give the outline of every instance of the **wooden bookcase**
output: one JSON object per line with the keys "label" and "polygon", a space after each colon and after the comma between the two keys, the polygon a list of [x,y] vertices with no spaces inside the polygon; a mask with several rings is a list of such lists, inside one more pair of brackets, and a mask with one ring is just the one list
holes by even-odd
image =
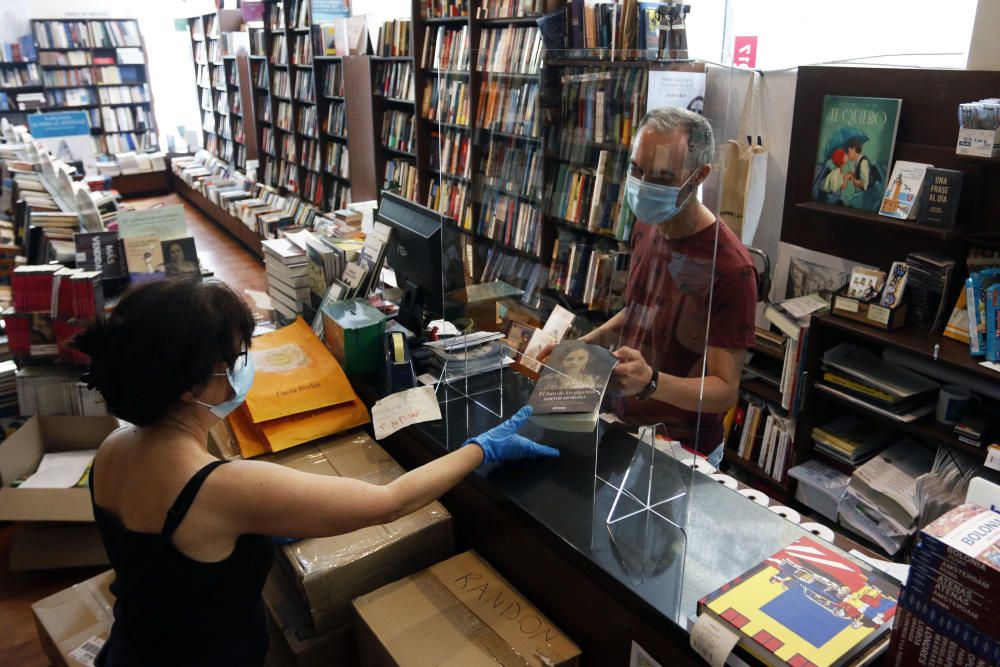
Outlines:
{"label": "wooden bookcase", "polygon": [[[956,155],[958,103],[985,98],[1000,87],[1000,72],[815,66],[799,68],[781,234],[781,241],[888,270],[893,262],[904,260],[909,252],[924,252],[952,259],[956,263],[946,307],[950,310],[967,275],[965,260],[971,242],[1000,236],[1000,160],[974,159]],[[893,160],[910,160],[963,171],[963,183],[956,230],[939,230],[891,220],[866,212],[829,206],[810,201],[824,95],[838,95],[899,98],[903,99]],[[985,450],[958,441],[950,428],[936,422],[932,414],[911,423],[896,422],[818,389],[814,383],[823,376],[822,354],[839,343],[851,342],[879,354],[886,349],[904,351],[934,366],[971,379],[994,381],[1000,377],[970,357],[967,346],[934,333],[907,326],[890,333],[830,314],[812,318],[798,380],[805,387],[795,425],[794,446],[789,467],[815,458],[850,475],[854,468],[815,450],[811,430],[846,412],[892,425],[900,436],[909,436],[931,447],[945,446],[982,460]],[[773,481],[732,457],[726,457],[765,485]],[[791,479],[780,487],[789,495],[794,491],[795,481]]]}
{"label": "wooden bookcase", "polygon": [[[139,150],[157,145],[157,134],[152,90],[149,79],[145,46],[136,19],[103,19],[31,19],[31,25],[43,78],[48,110],[80,110],[87,111],[98,152],[105,153]],[[137,39],[124,41],[119,44],[97,46],[99,30],[121,24],[132,24]],[[134,129],[109,129],[104,120],[104,111],[116,117],[121,113],[123,120],[130,118]],[[68,103],[64,96],[70,91],[87,90],[87,103]],[[130,63],[122,59],[124,49],[140,49],[142,63]],[[105,79],[116,73],[111,67],[117,68],[117,73],[131,72],[131,80],[106,83]],[[57,33],[68,35],[70,39],[60,40],[51,37]],[[127,88],[128,94],[121,94]]]}
{"label": "wooden bookcase", "polygon": [[[36,59],[25,59],[22,53],[20,60],[14,60],[10,61],[0,60],[0,93],[6,95],[9,109],[0,109],[0,118],[4,118],[15,124],[24,124],[28,114],[45,110],[48,104],[44,105],[37,109],[22,110],[17,108],[16,95],[21,94],[39,92],[44,92],[41,70]],[[8,82],[16,85],[4,85]]]}

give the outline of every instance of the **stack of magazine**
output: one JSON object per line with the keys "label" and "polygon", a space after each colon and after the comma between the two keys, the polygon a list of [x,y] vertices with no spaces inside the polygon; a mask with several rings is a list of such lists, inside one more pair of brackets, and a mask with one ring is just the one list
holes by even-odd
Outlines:
{"label": "stack of magazine", "polygon": [[846,464],[854,466],[866,461],[890,444],[894,436],[893,428],[883,424],[864,420],[852,414],[844,414],[830,422],[814,428],[812,432],[812,438],[815,444],[815,448],[828,456]]}
{"label": "stack of magazine", "polygon": [[816,383],[816,389],[898,422],[911,422],[933,412],[939,384],[919,374],[892,363],[887,362],[865,349],[849,343],[842,343],[824,353],[823,362],[824,371],[822,381]]}
{"label": "stack of magazine", "polygon": [[436,381],[439,377],[449,382],[494,371],[513,361],[505,353],[506,347],[499,341],[504,335],[499,332],[479,332],[432,342],[427,344],[432,353],[429,363],[429,371]]}
{"label": "stack of magazine", "polygon": [[866,537],[891,555],[897,553],[916,532],[921,510],[917,479],[932,470],[934,462],[934,453],[911,439],[904,438],[856,469],[839,506],[839,523]]}

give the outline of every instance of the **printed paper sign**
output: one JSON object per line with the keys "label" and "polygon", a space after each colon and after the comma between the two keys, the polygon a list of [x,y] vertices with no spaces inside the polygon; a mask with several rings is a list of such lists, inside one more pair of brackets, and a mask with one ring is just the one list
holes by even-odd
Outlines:
{"label": "printed paper sign", "polygon": [[752,69],[756,67],[757,46],[758,36],[736,36],[734,39],[734,57],[733,64],[737,67]]}
{"label": "printed paper sign", "polygon": [[172,205],[136,211],[121,211],[118,215],[120,238],[145,237],[154,237],[162,241],[180,238],[184,238],[189,236],[184,218],[184,209],[182,205]]}
{"label": "printed paper sign", "polygon": [[738,634],[721,623],[709,614],[705,613],[700,616],[691,631],[690,638],[690,646],[713,667],[724,667],[726,660],[738,641]]}

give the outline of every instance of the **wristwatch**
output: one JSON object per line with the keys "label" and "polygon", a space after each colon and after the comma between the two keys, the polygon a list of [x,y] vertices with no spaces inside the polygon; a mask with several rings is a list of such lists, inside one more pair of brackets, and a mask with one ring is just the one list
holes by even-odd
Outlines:
{"label": "wristwatch", "polygon": [[655,392],[657,388],[658,373],[654,367],[652,370],[652,376],[648,384],[635,396],[638,401],[644,401],[650,398]]}

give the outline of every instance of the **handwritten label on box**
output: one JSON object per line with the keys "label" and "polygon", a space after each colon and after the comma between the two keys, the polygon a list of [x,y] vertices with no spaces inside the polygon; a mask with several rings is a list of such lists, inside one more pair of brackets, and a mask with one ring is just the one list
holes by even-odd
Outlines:
{"label": "handwritten label on box", "polygon": [[433,386],[423,386],[395,393],[377,401],[371,410],[375,439],[380,440],[412,424],[440,420],[442,416]]}

